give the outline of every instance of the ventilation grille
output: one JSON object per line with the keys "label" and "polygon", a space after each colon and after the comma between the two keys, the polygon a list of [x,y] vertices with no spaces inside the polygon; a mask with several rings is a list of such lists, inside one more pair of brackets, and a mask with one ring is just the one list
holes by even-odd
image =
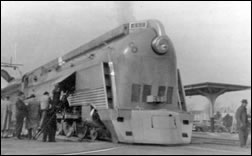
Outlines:
{"label": "ventilation grille", "polygon": [[107,108],[107,104],[105,95],[105,91],[103,87],[99,88],[93,89],[88,89],[80,90],[76,91],[73,95],[68,98],[68,99],[70,106],[85,105],[91,104],[95,106],[98,109],[103,109]]}

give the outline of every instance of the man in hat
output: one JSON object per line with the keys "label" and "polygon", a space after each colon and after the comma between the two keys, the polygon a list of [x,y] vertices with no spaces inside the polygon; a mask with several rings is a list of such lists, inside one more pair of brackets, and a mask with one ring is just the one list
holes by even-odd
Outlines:
{"label": "man in hat", "polygon": [[248,119],[247,110],[246,108],[248,103],[246,99],[244,99],[240,102],[242,102],[241,106],[237,109],[236,114],[237,125],[237,129],[239,133],[240,147],[246,147],[246,143],[248,138],[248,132],[249,124]]}

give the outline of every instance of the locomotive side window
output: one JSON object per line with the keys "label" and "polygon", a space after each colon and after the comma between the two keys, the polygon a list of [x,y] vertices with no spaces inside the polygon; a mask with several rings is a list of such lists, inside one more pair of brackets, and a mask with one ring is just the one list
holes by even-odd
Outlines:
{"label": "locomotive side window", "polygon": [[168,87],[167,94],[167,102],[168,104],[172,104],[172,97],[173,91],[173,87]]}
{"label": "locomotive side window", "polygon": [[151,85],[144,85],[143,90],[142,102],[146,102],[147,100],[147,96],[151,95]]}
{"label": "locomotive side window", "polygon": [[132,84],[132,90],[131,101],[134,102],[139,102],[140,99],[141,85],[137,84]]}
{"label": "locomotive side window", "polygon": [[166,88],[165,86],[159,86],[158,91],[158,96],[161,97],[165,96],[165,92]]}

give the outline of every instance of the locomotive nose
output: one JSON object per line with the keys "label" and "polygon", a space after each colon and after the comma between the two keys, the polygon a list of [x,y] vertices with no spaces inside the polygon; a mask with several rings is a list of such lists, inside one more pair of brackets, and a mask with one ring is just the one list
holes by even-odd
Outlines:
{"label": "locomotive nose", "polygon": [[163,55],[167,53],[169,49],[169,41],[167,36],[166,35],[164,27],[161,23],[160,21],[154,20],[148,20],[148,24],[149,24],[148,26],[153,29],[154,29],[157,35],[157,36],[152,42],[152,48],[156,54],[161,55]]}
{"label": "locomotive nose", "polygon": [[158,36],[160,37],[155,38],[152,43],[152,47],[155,53],[160,54],[158,55],[163,55],[168,52],[169,47],[169,43],[167,37],[163,36]]}

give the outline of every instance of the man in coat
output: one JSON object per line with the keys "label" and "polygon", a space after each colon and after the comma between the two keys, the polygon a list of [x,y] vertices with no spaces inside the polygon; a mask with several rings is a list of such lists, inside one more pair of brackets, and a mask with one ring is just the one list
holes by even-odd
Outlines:
{"label": "man in coat", "polygon": [[1,115],[4,115],[4,120],[2,121],[1,119],[1,124],[5,125],[4,126],[2,130],[3,130],[3,137],[8,137],[11,133],[12,120],[13,104],[10,100],[10,97],[8,96],[6,96],[6,98],[4,102],[2,103],[1,101],[2,106],[1,104],[1,111],[2,109],[6,112],[1,113]]}
{"label": "man in coat", "polygon": [[18,95],[16,103],[15,102],[16,108],[16,135],[17,139],[21,139],[21,133],[23,126],[24,118],[27,117],[27,107],[24,102],[25,97],[23,92],[19,92]]}
{"label": "man in coat", "polygon": [[6,100],[3,98],[1,98],[1,137],[4,137],[6,128],[6,124],[7,112],[7,105],[8,105]]}
{"label": "man in coat", "polygon": [[239,133],[240,147],[245,147],[246,145],[246,144],[248,137],[248,132],[249,124],[248,119],[247,110],[246,108],[248,103],[246,99],[244,99],[240,102],[242,102],[241,106],[237,109],[236,114],[237,125],[237,129]]}
{"label": "man in coat", "polygon": [[28,134],[28,138],[31,139],[32,139],[33,132],[34,133],[35,133],[39,125],[40,119],[40,102],[37,100],[35,95],[33,95],[35,94],[31,95],[28,101],[27,109],[28,109],[27,123],[25,124],[27,124]]}
{"label": "man in coat", "polygon": [[56,113],[60,106],[60,102],[61,88],[59,84],[56,84],[52,92],[52,100],[51,107],[48,111],[48,117],[50,118],[50,122],[48,123],[49,129],[49,142],[54,142],[56,141],[55,138],[56,133],[57,129],[57,120]]}

